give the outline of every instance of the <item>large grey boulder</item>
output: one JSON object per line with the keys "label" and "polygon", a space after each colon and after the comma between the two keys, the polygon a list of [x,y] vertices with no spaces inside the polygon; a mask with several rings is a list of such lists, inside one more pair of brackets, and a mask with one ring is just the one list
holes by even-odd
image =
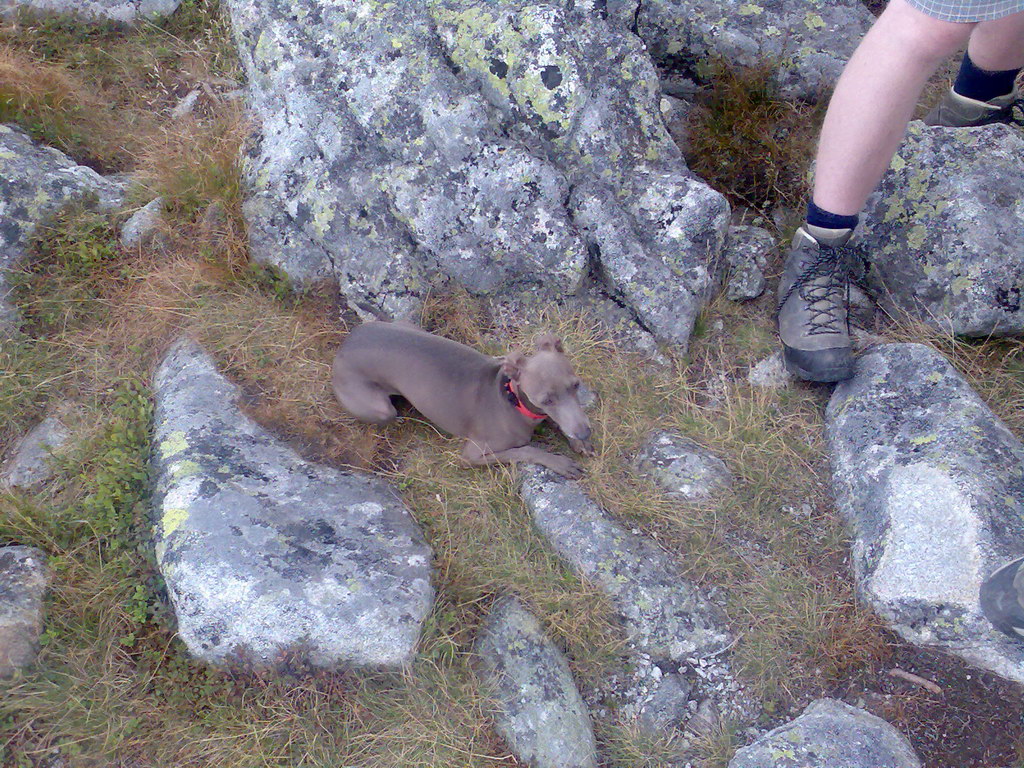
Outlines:
{"label": "large grey boulder", "polygon": [[138,20],[171,15],[178,7],[182,0],[0,0],[0,14],[9,14],[20,8],[41,12],[76,15],[91,20],[106,19],[124,22],[132,22]]}
{"label": "large grey boulder", "polygon": [[70,437],[70,433],[56,416],[51,415],[44,419],[14,444],[0,467],[0,487],[27,488],[51,478],[53,472],[50,464],[53,453],[65,445]]}
{"label": "large grey boulder", "polygon": [[853,562],[859,593],[896,632],[911,643],[936,646],[1015,681],[1024,683],[1024,647],[995,630],[979,611],[979,584],[1000,565],[1024,552],[1024,447],[986,406],[958,372],[943,357],[928,347],[914,344],[889,344],[873,348],[856,361],[854,377],[836,387],[826,412],[826,428],[832,456],[833,488],[839,508],[854,529]]}
{"label": "large grey boulder", "polygon": [[245,206],[254,257],[280,266],[300,284],[335,275],[350,306],[360,313],[413,318],[430,287],[453,279],[475,294],[500,302],[562,300],[577,292],[587,275],[597,274],[659,339],[685,346],[697,312],[717,286],[718,258],[729,222],[726,200],[689,173],[658,112],[658,78],[639,41],[607,21],[602,3],[561,0],[419,0],[381,5],[369,1],[229,0],[235,35],[249,83],[249,103],[260,130],[245,171],[251,192]]}
{"label": "large grey boulder", "polygon": [[953,130],[914,122],[877,191],[870,198],[863,217],[862,248],[872,267],[872,277],[882,302],[912,315],[947,332],[980,337],[1024,332],[1024,312],[1021,308],[1024,276],[1024,137],[1018,129],[1003,125]]}
{"label": "large grey boulder", "polygon": [[18,325],[17,313],[9,302],[9,286],[5,273],[24,257],[32,234],[37,226],[70,202],[82,199],[93,200],[100,208],[111,209],[121,205],[124,191],[120,185],[101,176],[91,169],[77,164],[58,150],[38,145],[19,129],[0,123],[0,338],[10,333]]}
{"label": "large grey boulder", "polygon": [[34,548],[22,546],[0,547],[0,678],[9,678],[17,672],[33,663],[38,652],[39,640],[43,627],[43,599],[48,579],[45,554]]}
{"label": "large grey boulder", "polygon": [[401,667],[411,661],[422,623],[431,607],[430,553],[413,518],[394,492],[374,477],[318,466],[302,459],[239,411],[239,390],[218,373],[211,360],[196,343],[183,338],[167,353],[156,374],[155,451],[156,490],[154,496],[156,556],[178,619],[178,632],[193,655],[214,664],[228,664],[238,657],[257,665],[270,665],[290,649],[304,653],[311,663],[322,666]]}
{"label": "large grey boulder", "polygon": [[727,652],[732,642],[718,609],[712,605],[696,586],[684,579],[670,557],[652,541],[621,526],[585,494],[579,484],[532,465],[522,470],[523,478],[521,493],[538,531],[578,575],[591,581],[608,595],[622,619],[635,664],[651,673],[637,691],[643,698],[632,710],[639,715],[650,704],[661,710],[673,708],[657,691],[664,680],[681,672],[688,685],[676,679],[670,684],[681,696],[699,700],[712,698],[720,712],[733,717],[745,717],[749,704],[732,675]]}
{"label": "large grey boulder", "polygon": [[647,437],[635,460],[636,467],[643,474],[650,476],[670,497],[689,502],[703,502],[712,498],[719,492],[732,486],[733,479],[731,472],[723,461],[698,443],[672,430],[658,430]]}
{"label": "large grey boulder", "polygon": [[700,65],[717,58],[736,66],[757,66],[766,61],[774,62],[776,79],[783,94],[788,97],[814,100],[831,90],[849,57],[874,19],[861,0],[768,0],[764,2],[741,0],[608,0],[608,9],[622,25],[634,30],[644,40],[658,64],[688,75],[700,75]]}
{"label": "large grey boulder", "polygon": [[887,722],[862,710],[833,699],[816,700],[796,719],[767,733],[750,746],[738,750],[729,764],[729,768],[921,768],[921,763],[907,739]]}
{"label": "large grey boulder", "polygon": [[513,597],[501,599],[493,608],[483,626],[476,648],[482,663],[484,680],[497,701],[496,728],[520,761],[536,768],[597,768],[596,746],[589,714],[574,682],[566,658],[545,634],[538,621]]}

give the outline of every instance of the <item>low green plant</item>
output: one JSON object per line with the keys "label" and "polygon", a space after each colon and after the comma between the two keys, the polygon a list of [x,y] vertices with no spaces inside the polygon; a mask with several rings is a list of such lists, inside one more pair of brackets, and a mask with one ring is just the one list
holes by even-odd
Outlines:
{"label": "low green plant", "polygon": [[124,277],[120,269],[123,259],[114,223],[110,217],[95,210],[88,198],[61,209],[48,224],[37,227],[30,243],[26,266],[12,273],[11,281],[16,302],[31,332],[37,334],[51,334],[101,320],[107,308],[103,298],[103,285]]}

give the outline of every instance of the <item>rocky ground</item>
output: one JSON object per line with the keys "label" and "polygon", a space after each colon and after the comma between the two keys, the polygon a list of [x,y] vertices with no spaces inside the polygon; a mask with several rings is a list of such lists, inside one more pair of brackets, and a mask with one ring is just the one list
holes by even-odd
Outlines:
{"label": "rocky ground", "polygon": [[[1021,382],[1020,130],[999,126],[951,132],[915,124],[864,217],[865,278],[880,311],[863,325],[855,377],[833,388],[796,383],[781,369],[772,322],[774,288],[824,94],[876,10],[857,1],[707,4],[673,0],[329,2],[95,0],[60,18],[57,0],[0,0],[0,571],[0,761],[13,765],[706,766],[903,766],[1003,768],[1022,764],[1024,653],[980,616],[977,586],[995,567],[1024,550]],[[406,319],[497,356],[549,329],[560,336],[587,389],[597,449],[579,482],[534,467],[466,469],[457,446],[409,410],[383,430],[354,423],[329,393],[330,357],[355,322],[383,315]],[[538,434],[549,450],[569,450],[551,426]]]}

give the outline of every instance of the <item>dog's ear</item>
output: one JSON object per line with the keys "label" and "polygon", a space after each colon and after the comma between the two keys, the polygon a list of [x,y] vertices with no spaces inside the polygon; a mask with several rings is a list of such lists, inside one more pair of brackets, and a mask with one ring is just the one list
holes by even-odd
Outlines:
{"label": "dog's ear", "polygon": [[535,346],[538,351],[552,351],[560,353],[564,352],[561,340],[553,334],[549,333],[545,333],[537,338]]}
{"label": "dog's ear", "polygon": [[520,350],[512,350],[503,358],[501,366],[501,372],[510,379],[518,381],[526,361],[525,355]]}

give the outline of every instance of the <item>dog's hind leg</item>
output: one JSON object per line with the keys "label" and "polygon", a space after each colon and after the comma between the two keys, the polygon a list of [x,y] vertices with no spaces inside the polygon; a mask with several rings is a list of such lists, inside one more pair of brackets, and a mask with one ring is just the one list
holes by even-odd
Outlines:
{"label": "dog's hind leg", "polygon": [[340,381],[336,378],[333,385],[336,396],[343,407],[347,411],[359,421],[383,426],[396,418],[397,412],[387,392],[376,384],[363,381]]}

